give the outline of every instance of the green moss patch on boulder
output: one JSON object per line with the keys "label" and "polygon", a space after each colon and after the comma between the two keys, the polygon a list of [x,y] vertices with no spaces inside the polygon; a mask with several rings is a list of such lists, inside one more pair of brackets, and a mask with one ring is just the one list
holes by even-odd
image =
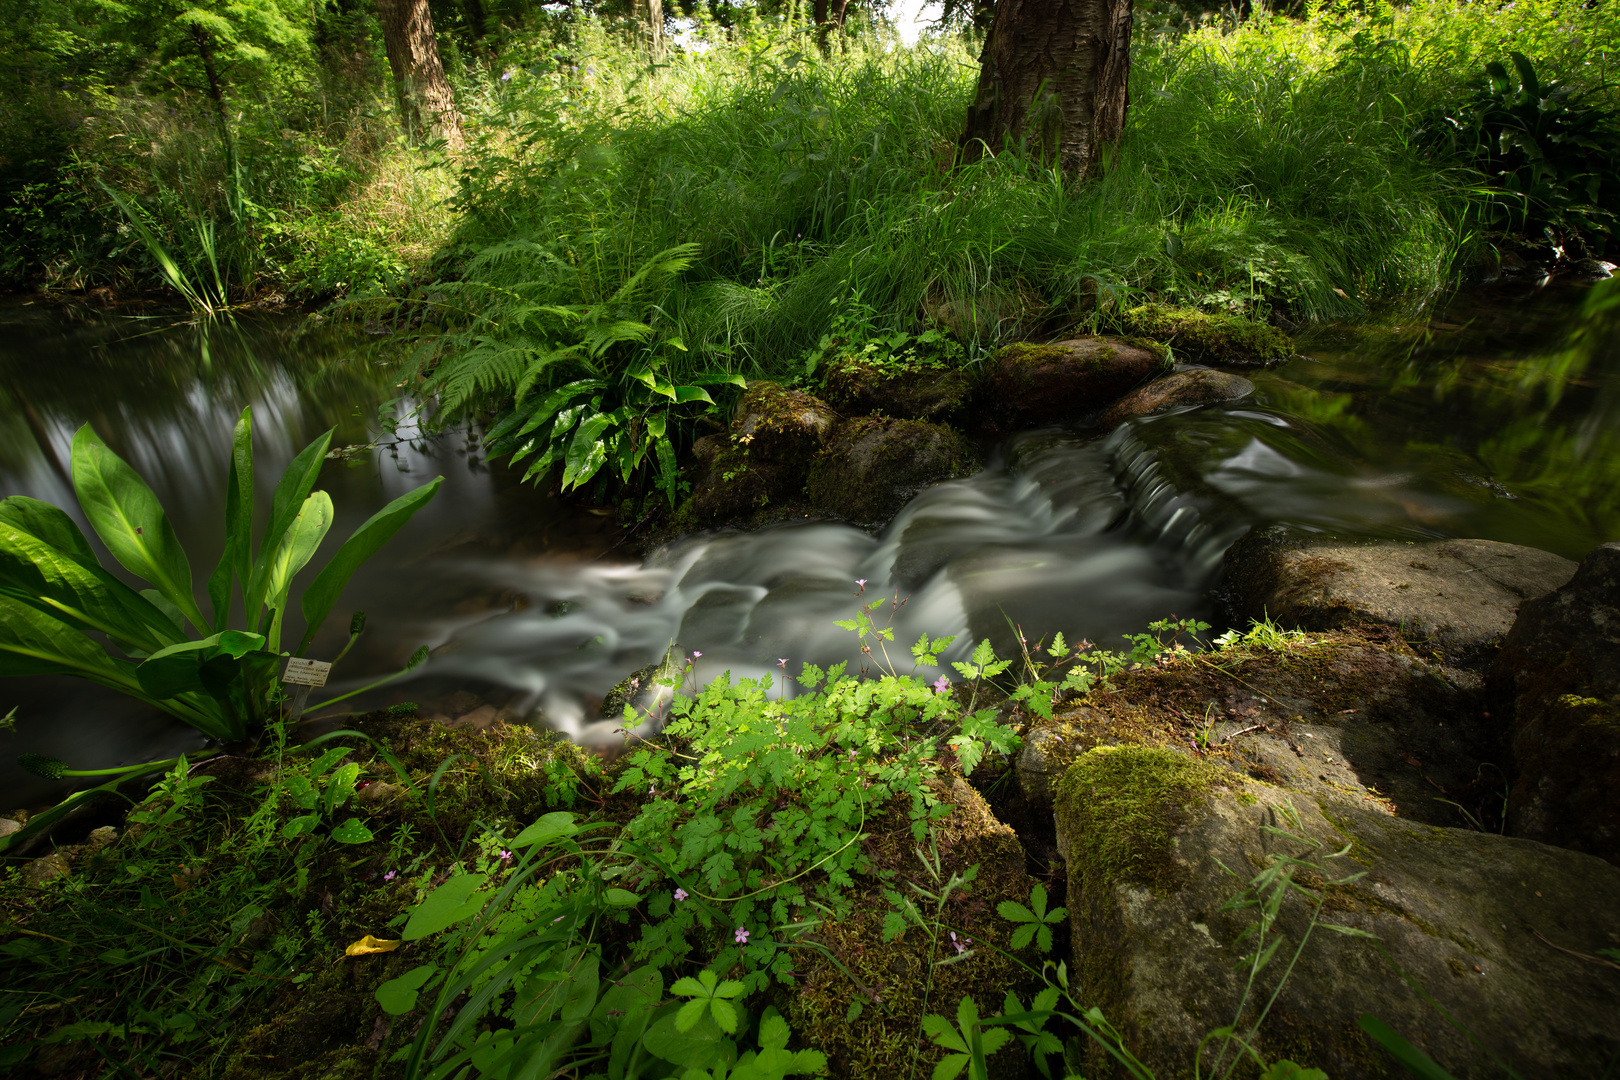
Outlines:
{"label": "green moss patch on boulder", "polygon": [[967,410],[975,388],[975,379],[969,371],[955,366],[894,363],[855,356],[838,359],[829,367],[823,379],[822,394],[829,403],[848,415],[882,414],[904,419],[943,422],[959,419]]}
{"label": "green moss patch on boulder", "polygon": [[1193,309],[1147,304],[1124,311],[1121,321],[1128,333],[1168,343],[1179,360],[1216,365],[1253,367],[1275,365],[1294,355],[1295,347],[1289,336],[1268,324],[1233,315],[1208,313]]}
{"label": "green moss patch on boulder", "polygon": [[760,461],[783,464],[806,461],[824,444],[840,417],[827,403],[805,392],[786,389],[773,382],[757,381],[749,384],[735,408],[731,428],[736,444],[747,448]]}
{"label": "green moss patch on boulder", "polygon": [[1152,347],[1110,338],[1083,338],[1047,344],[1022,343],[1004,346],[988,379],[986,392],[996,421],[1006,428],[1025,427],[1078,419],[1101,411],[1122,395],[1164,368],[1164,354]]}
{"label": "green moss patch on boulder", "polygon": [[940,481],[969,475],[982,465],[977,449],[956,431],[946,427],[917,421],[865,416],[839,425],[825,448],[809,466],[809,498],[816,510],[856,523],[878,526],[892,518],[919,489]]}

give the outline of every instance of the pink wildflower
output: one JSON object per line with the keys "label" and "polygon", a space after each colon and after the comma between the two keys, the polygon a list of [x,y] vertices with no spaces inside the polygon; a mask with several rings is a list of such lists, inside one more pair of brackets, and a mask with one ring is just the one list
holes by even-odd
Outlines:
{"label": "pink wildflower", "polygon": [[677,888],[674,892],[673,896],[678,903],[688,898],[688,894],[683,888]]}
{"label": "pink wildflower", "polygon": [[746,928],[740,926],[735,930],[734,937],[735,943],[739,945],[747,945],[750,934]]}

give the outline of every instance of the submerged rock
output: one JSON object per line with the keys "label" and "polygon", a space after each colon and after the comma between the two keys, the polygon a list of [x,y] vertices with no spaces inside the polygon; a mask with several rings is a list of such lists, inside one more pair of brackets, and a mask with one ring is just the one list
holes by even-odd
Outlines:
{"label": "submerged rock", "polygon": [[1293,341],[1277,327],[1238,316],[1206,313],[1198,310],[1147,304],[1126,311],[1122,319],[1129,333],[1168,343],[1179,361],[1230,366],[1270,366],[1286,360],[1295,353]]}
{"label": "submerged rock", "polygon": [[1575,563],[1539,549],[1475,539],[1420,542],[1388,541],[1363,542],[1293,537],[1278,530],[1246,536],[1227,553],[1226,564],[1228,601],[1239,618],[1267,618],[1282,626],[1317,630],[1360,624],[1378,624],[1396,628],[1421,649],[1436,651],[1448,666],[1470,673],[1484,669],[1512,624],[1520,603],[1558,588],[1575,572]]}
{"label": "submerged rock", "polygon": [[1508,802],[1508,823],[1512,834],[1583,851],[1620,865],[1620,543],[1608,543],[1588,555],[1567,585],[1524,604],[1488,677],[1495,697],[1512,702],[1510,735],[1518,774]]}
{"label": "submerged rock", "polygon": [[1112,428],[1134,417],[1146,416],[1172,409],[1195,407],[1240,399],[1254,392],[1254,384],[1238,375],[1211,369],[1193,369],[1178,372],[1162,377],[1132,392],[1108,409],[1101,421],[1104,427]]}
{"label": "submerged rock", "polygon": [[809,464],[809,500],[816,509],[851,522],[876,525],[889,521],[921,488],[943,480],[969,475],[981,466],[978,450],[952,428],[917,421],[872,417],[865,417],[844,423],[835,431],[824,450]]}
{"label": "submerged rock", "polygon": [[957,419],[966,411],[975,389],[975,380],[967,370],[952,366],[899,365],[848,357],[835,362],[823,380],[822,392],[828,402],[848,415],[881,414],[906,419],[941,422]]}
{"label": "submerged rock", "polygon": [[1008,429],[1076,419],[1098,412],[1164,367],[1160,351],[1115,339],[1084,338],[1043,345],[1024,343],[1003,347],[988,381],[988,396],[997,420]]}
{"label": "submerged rock", "polygon": [[[1133,746],[1096,749],[1079,758],[1060,783],[1056,813],[1068,866],[1074,997],[1099,1007],[1145,1064],[1160,1076],[1189,1075],[1201,1041],[1215,1027],[1237,1022],[1244,1032],[1288,973],[1254,1038],[1254,1048],[1268,1060],[1285,1058],[1325,1070],[1336,1080],[1390,1075],[1390,1059],[1358,1028],[1358,1018],[1370,1012],[1461,1078],[1494,1075],[1493,1053],[1530,1078],[1598,1075],[1620,1050],[1620,1028],[1614,1024],[1614,972],[1592,953],[1620,944],[1620,870],[1587,855],[1488,833],[1431,827],[1258,783],[1174,750]],[[1318,867],[1295,869],[1295,880],[1326,898],[1320,920],[1360,932],[1356,937],[1316,927],[1294,964],[1289,962],[1306,935],[1312,906],[1297,893],[1284,898],[1271,941],[1281,950],[1246,995],[1247,965],[1258,908],[1227,903],[1279,857],[1299,858]],[[1478,1046],[1424,999],[1425,993],[1468,1029]],[[1216,1039],[1203,1051],[1206,1068],[1221,1049]]]}

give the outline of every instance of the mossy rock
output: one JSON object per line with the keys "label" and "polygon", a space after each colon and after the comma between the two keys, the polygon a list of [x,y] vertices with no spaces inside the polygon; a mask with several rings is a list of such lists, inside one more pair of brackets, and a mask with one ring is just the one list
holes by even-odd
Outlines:
{"label": "mossy rock", "polygon": [[1288,335],[1268,324],[1229,314],[1213,314],[1193,309],[1147,304],[1125,311],[1121,318],[1127,333],[1169,343],[1178,360],[1214,365],[1256,367],[1276,365],[1295,354],[1294,343]]}
{"label": "mossy rock", "polygon": [[844,357],[833,362],[823,379],[822,394],[829,403],[848,415],[882,414],[904,419],[943,422],[959,419],[967,410],[975,388],[975,378],[965,369],[943,365],[901,364],[858,357]]}
{"label": "mossy rock", "polygon": [[1508,802],[1508,825],[1512,834],[1585,851],[1620,866],[1620,543],[1606,543],[1582,560],[1572,579],[1555,591],[1523,603],[1488,677],[1498,711],[1511,714],[1510,736],[1517,776]]}
{"label": "mossy rock", "polygon": [[711,435],[698,440],[693,446],[692,494],[676,509],[671,526],[681,532],[747,522],[767,508],[798,496],[802,491],[806,470],[804,461],[777,462],[766,458],[749,444],[741,444],[730,435]]}
{"label": "mossy rock", "polygon": [[940,481],[970,475],[981,466],[978,450],[957,432],[947,427],[917,421],[865,416],[840,425],[810,465],[808,487],[810,502],[817,510],[854,523],[880,525],[892,518],[921,488]]}
{"label": "mossy rock", "polygon": [[995,420],[1005,428],[1029,427],[1084,418],[1108,407],[1113,401],[1164,368],[1164,353],[1152,347],[1110,338],[1084,338],[1047,344],[1021,343],[1004,346],[987,381],[987,395]]}
{"label": "mossy rock", "polygon": [[[919,861],[907,814],[897,806],[868,824],[867,854],[876,877],[859,877],[847,917],[824,924],[809,936],[835,957],[837,964],[818,951],[804,950],[801,986],[784,1007],[796,1036],[829,1056],[830,1076],[859,1080],[882,1077],[928,1076],[945,1053],[920,1034],[921,1018],[931,1012],[953,1017],[961,997],[971,994],[983,1015],[1000,1011],[1006,994],[1013,991],[1027,1007],[1041,983],[999,950],[1008,950],[1014,926],[994,910],[1002,900],[1028,904],[1034,881],[1026,871],[1024,851],[1012,829],[995,818],[981,796],[959,776],[938,784],[937,793],[954,811],[933,825],[931,850],[938,851],[944,878],[978,867],[973,882],[953,894],[936,933],[912,926],[898,940],[885,941],[881,929],[891,905],[884,895],[886,888],[914,897],[907,880],[937,894],[941,886]],[[1026,1076],[1027,1061],[1016,1041],[989,1059],[992,1078]],[[964,961],[943,965],[938,962],[959,954],[949,932],[974,952]],[[1041,960],[1030,945],[1018,959],[1038,969]],[[861,1005],[858,1017],[845,1020],[852,1001]]]}
{"label": "mossy rock", "polygon": [[1243,399],[1254,392],[1254,384],[1241,376],[1211,369],[1192,369],[1166,375],[1132,392],[1115,403],[1102,417],[1101,424],[1107,428],[1113,428],[1131,418],[1148,416],[1175,409],[1187,409]]}
{"label": "mossy rock", "polygon": [[[1483,832],[1427,826],[1250,781],[1171,748],[1098,748],[1078,758],[1060,784],[1058,809],[1068,860],[1073,949],[1071,976],[1080,1000],[1099,1006],[1147,1067],[1160,1076],[1190,1075],[1201,1040],[1217,1026],[1256,1023],[1260,1005],[1277,995],[1253,1041],[1258,1054],[1326,1070],[1336,1080],[1399,1076],[1398,1066],[1366,1037],[1356,1021],[1371,1012],[1461,1078],[1496,1075],[1492,1052],[1528,1077],[1598,1075],[1620,1050],[1620,1028],[1613,1023],[1614,973],[1559,949],[1583,953],[1620,943],[1620,870],[1590,856]],[[1281,949],[1245,997],[1248,967],[1238,962],[1256,943],[1239,935],[1255,924],[1257,907],[1228,905],[1256,875],[1285,855],[1316,864],[1295,870],[1295,882],[1326,897],[1319,920],[1348,928],[1362,936],[1314,929],[1296,961],[1290,962],[1307,932],[1312,907],[1299,892],[1285,897],[1272,939]],[[1112,1062],[1095,1052],[1087,1076],[1117,1075]],[[1452,1026],[1428,998],[1463,1024],[1481,1046]]]}
{"label": "mossy rock", "polygon": [[758,462],[790,466],[805,462],[822,447],[840,418],[837,412],[827,403],[807,393],[786,389],[773,382],[757,381],[749,384],[735,408],[731,429],[736,446],[747,448]]}

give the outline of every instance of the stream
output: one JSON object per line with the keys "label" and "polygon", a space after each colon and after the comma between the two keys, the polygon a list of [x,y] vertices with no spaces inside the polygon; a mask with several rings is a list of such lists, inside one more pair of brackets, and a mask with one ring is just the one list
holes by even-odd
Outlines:
{"label": "stream", "polygon": [[[72,433],[87,420],[156,490],[192,559],[199,590],[220,549],[229,434],[243,405],[253,406],[260,520],[279,472],[303,445],[331,426],[340,453],[325,465],[319,485],[333,496],[338,519],[294,596],[357,525],[390,499],[442,473],[439,495],[355,577],[309,654],[327,659],[341,647],[350,611],[366,610],[369,629],[328,688],[336,693],[397,669],[419,644],[434,649],[427,665],[368,699],[372,705],[410,699],[451,719],[478,701],[593,746],[619,742],[619,721],[597,719],[602,694],[676,645],[702,678],[794,673],[801,662],[861,661],[853,635],[833,625],[863,603],[889,597],[898,667],[919,634],[958,636],[947,660],[989,636],[1001,650],[1060,631],[1110,648],[1168,614],[1219,622],[1211,594],[1227,546],[1250,529],[1277,523],[1337,536],[1420,539],[1465,536],[1532,545],[1575,559],[1620,532],[1620,290],[1598,288],[1554,287],[1466,293],[1416,322],[1316,329],[1300,337],[1301,358],[1250,376],[1257,392],[1243,402],[1140,419],[1107,434],[1080,427],[1021,432],[999,444],[981,474],[923,490],[879,536],[830,521],[683,538],[637,560],[611,514],[556,499],[483,458],[474,430],[424,435],[409,423],[379,435],[377,406],[398,394],[399,368],[386,342],[300,320],[263,319],[209,327],[51,309],[14,299],[0,308],[0,495],[30,494],[79,515],[66,470]],[[139,704],[76,679],[6,679],[0,712],[16,707],[17,732],[0,762],[1,811],[54,798],[64,790],[13,766],[22,751],[58,756],[75,768],[105,768],[200,746],[196,733]]]}

